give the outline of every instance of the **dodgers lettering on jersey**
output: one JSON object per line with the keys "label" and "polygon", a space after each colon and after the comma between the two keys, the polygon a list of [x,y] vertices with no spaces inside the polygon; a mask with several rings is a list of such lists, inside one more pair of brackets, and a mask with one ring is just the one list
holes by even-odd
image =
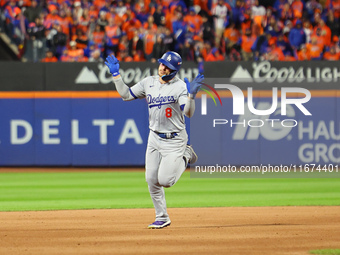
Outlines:
{"label": "dodgers lettering on jersey", "polygon": [[146,98],[149,110],[149,128],[154,131],[162,133],[178,132],[185,129],[184,116],[181,106],[185,106],[187,99],[187,94],[188,94],[185,82],[184,82],[177,77],[167,83],[163,84],[159,81],[159,76],[151,76],[147,77],[130,88],[131,95],[136,98]]}
{"label": "dodgers lettering on jersey", "polygon": [[158,95],[157,97],[153,97],[151,94],[147,94],[146,98],[148,105],[149,103],[149,108],[155,107],[155,106],[159,108],[160,109],[162,105],[171,104],[171,103],[175,103],[176,101],[174,96],[166,96]]}

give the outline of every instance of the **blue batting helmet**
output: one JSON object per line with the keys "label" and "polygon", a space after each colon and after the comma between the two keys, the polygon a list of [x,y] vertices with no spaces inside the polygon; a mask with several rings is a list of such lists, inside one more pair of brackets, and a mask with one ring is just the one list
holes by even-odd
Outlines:
{"label": "blue batting helmet", "polygon": [[158,58],[158,62],[163,64],[172,70],[172,72],[168,75],[162,76],[162,79],[165,81],[171,80],[176,75],[180,68],[182,63],[182,59],[180,55],[178,53],[171,51],[164,53],[163,55],[159,60]]}

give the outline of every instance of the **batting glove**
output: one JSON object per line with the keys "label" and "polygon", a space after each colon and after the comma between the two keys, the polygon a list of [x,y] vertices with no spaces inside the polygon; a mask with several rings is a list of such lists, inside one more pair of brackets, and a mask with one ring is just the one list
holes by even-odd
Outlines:
{"label": "batting glove", "polygon": [[195,97],[197,93],[200,89],[202,85],[202,81],[204,80],[204,75],[200,74],[198,74],[194,79],[192,82],[189,82],[187,78],[184,78],[184,80],[187,86],[187,88],[191,98],[195,98]]}
{"label": "batting glove", "polygon": [[109,55],[106,59],[105,63],[108,68],[109,68],[110,72],[114,77],[119,75],[119,62],[115,56],[111,55]]}

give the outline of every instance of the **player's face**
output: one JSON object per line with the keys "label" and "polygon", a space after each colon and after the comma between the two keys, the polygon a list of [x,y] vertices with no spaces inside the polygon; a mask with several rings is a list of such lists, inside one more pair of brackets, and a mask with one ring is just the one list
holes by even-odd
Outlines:
{"label": "player's face", "polygon": [[161,78],[163,75],[168,75],[170,74],[172,70],[163,64],[161,62],[158,69],[158,73]]}

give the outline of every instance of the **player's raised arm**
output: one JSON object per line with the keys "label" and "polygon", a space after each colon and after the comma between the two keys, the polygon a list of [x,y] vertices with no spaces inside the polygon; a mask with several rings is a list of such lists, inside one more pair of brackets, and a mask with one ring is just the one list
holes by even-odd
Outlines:
{"label": "player's raised arm", "polygon": [[185,83],[186,83],[189,94],[187,102],[184,107],[183,111],[186,116],[190,118],[191,117],[193,116],[195,109],[195,103],[194,99],[197,93],[201,87],[202,86],[202,82],[204,79],[204,75],[200,74],[198,74],[192,82],[189,82],[187,78],[184,78]]}
{"label": "player's raised arm", "polygon": [[118,92],[124,101],[134,100],[136,98],[132,95],[131,95],[129,87],[125,84],[120,75],[119,70],[119,62],[115,56],[111,55],[109,55],[106,59],[105,63],[109,69],[111,74],[112,74],[115,85]]}

